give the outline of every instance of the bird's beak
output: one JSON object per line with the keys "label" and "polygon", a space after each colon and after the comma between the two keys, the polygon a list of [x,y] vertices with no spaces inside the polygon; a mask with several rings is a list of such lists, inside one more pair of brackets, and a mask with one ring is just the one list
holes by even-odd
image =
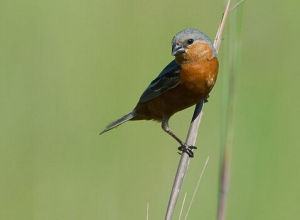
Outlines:
{"label": "bird's beak", "polygon": [[177,56],[177,55],[185,53],[185,49],[181,46],[177,45],[173,45],[172,48],[172,54],[173,56]]}

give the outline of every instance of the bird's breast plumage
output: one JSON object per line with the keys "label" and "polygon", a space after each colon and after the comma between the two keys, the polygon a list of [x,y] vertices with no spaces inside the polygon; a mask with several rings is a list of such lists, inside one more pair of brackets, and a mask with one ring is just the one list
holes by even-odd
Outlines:
{"label": "bird's breast plumage", "polygon": [[196,43],[187,49],[186,53],[183,54],[177,58],[177,62],[181,64],[180,80],[183,85],[195,95],[204,95],[209,93],[213,87],[217,77],[218,69],[218,62],[217,57],[214,56],[215,54],[211,45],[201,41]]}
{"label": "bird's breast plumage", "polygon": [[188,89],[195,93],[195,95],[200,94],[208,94],[210,92],[214,85],[217,78],[218,68],[218,61],[216,57],[215,57],[210,60],[203,61],[199,63],[187,64],[186,66],[185,64],[181,65],[180,80],[183,85]]}

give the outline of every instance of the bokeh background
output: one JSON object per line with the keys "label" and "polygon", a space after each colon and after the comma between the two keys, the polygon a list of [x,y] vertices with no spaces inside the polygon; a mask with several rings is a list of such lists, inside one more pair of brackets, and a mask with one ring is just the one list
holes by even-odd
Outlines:
{"label": "bokeh background", "polygon": [[[177,32],[187,27],[199,28],[213,39],[224,7],[224,0],[179,1],[139,0],[55,0],[51,1],[41,0],[0,0],[0,208],[0,219],[10,220],[23,219],[56,220],[78,219],[125,220],[146,219],[146,203],[150,203],[150,219],[163,219],[179,157],[176,152],[177,144],[161,131],[160,124],[151,122],[130,122],[102,136],[97,134],[106,124],[130,111],[147,85],[171,59],[171,38]],[[286,1],[272,0],[248,0],[243,7],[243,20],[242,43],[236,89],[231,191],[230,189],[227,218],[233,220],[299,219],[300,190],[299,105],[299,2],[295,0]],[[223,65],[228,57],[226,45],[229,35],[225,33],[219,56],[221,65],[218,81],[205,108],[197,145],[196,158],[191,161],[190,168],[183,187],[189,201],[207,155],[210,160],[190,214],[190,219],[216,219],[220,156],[220,143],[223,109],[222,101],[226,72]],[[175,115],[170,122],[174,131],[182,138],[186,135],[193,107]]]}

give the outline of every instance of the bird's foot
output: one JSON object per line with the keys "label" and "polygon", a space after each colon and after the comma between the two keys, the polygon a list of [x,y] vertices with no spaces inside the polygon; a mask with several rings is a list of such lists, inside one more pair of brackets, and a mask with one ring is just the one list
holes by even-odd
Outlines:
{"label": "bird's foot", "polygon": [[178,147],[178,150],[182,152],[177,152],[181,155],[183,151],[184,152],[188,154],[190,158],[193,158],[194,156],[193,149],[197,149],[197,147],[195,146],[190,146],[182,145]]}

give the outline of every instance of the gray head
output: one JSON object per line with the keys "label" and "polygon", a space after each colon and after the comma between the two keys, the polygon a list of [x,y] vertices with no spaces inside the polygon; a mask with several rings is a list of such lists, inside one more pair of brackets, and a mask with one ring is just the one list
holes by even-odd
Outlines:
{"label": "gray head", "polygon": [[173,37],[172,42],[172,55],[175,56],[180,54],[185,53],[186,49],[190,46],[200,41],[205,42],[210,45],[213,49],[213,53],[215,57],[216,56],[216,52],[210,39],[202,32],[196,29],[188,28],[185,29],[179,32]]}

